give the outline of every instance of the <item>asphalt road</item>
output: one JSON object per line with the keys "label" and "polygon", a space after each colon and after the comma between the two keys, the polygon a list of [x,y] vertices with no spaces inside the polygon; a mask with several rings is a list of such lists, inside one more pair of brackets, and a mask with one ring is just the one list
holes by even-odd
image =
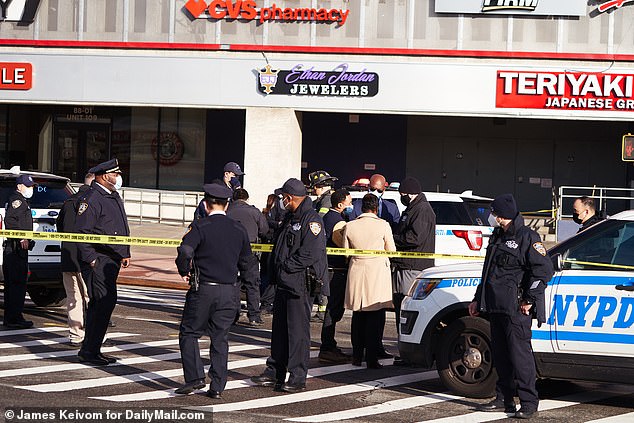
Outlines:
{"label": "asphalt road", "polygon": [[[320,364],[317,358],[320,323],[311,323],[313,347],[307,391],[288,395],[252,385],[248,379],[263,370],[270,338],[271,316],[266,317],[266,325],[256,329],[235,324],[230,335],[229,381],[222,400],[211,400],[202,390],[188,396],[176,396],[173,392],[183,381],[178,344],[178,328],[184,295],[182,291],[120,286],[118,305],[112,317],[117,326],[108,331],[109,345],[102,350],[121,359],[116,365],[98,368],[83,365],[78,362],[75,349],[66,343],[65,310],[27,307],[26,316],[35,321],[35,329],[0,331],[0,413],[6,421],[54,421],[48,413],[53,413],[58,421],[150,421],[149,414],[158,408],[168,413],[169,418],[158,420],[155,413],[151,421],[176,421],[183,416],[190,422],[203,418],[217,422],[276,422],[285,421],[318,422],[343,420],[353,422],[480,422],[508,419],[504,413],[480,413],[473,408],[484,401],[455,396],[443,388],[434,370],[391,366],[391,360],[385,360],[383,369],[373,370],[345,365]],[[558,381],[540,381],[540,414],[532,421],[617,422],[634,422],[634,386]],[[338,327],[338,338],[342,347],[350,353],[350,313]],[[389,313],[384,342],[392,353],[397,353],[394,319]],[[208,357],[207,339],[200,342],[204,357]],[[192,414],[203,411],[210,414]]]}

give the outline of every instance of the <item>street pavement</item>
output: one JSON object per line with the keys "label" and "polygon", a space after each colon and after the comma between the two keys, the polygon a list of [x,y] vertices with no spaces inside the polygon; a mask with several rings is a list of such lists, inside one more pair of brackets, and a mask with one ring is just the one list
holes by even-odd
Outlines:
{"label": "street pavement", "polygon": [[[311,323],[312,350],[307,391],[293,394],[279,393],[267,388],[253,386],[249,378],[262,372],[269,351],[271,316],[265,316],[265,326],[254,329],[241,324],[233,325],[230,336],[229,380],[221,400],[209,399],[203,389],[187,396],[176,396],[174,391],[183,381],[178,344],[178,331],[185,291],[138,286],[120,285],[118,304],[112,317],[117,326],[108,330],[108,342],[102,351],[120,358],[118,364],[105,367],[91,367],[78,363],[77,350],[67,344],[64,308],[37,308],[28,300],[25,316],[35,322],[35,328],[24,330],[0,330],[0,414],[5,413],[5,421],[37,421],[10,419],[6,412],[20,413],[27,407],[57,413],[64,409],[84,413],[102,413],[100,421],[131,421],[121,417],[112,419],[113,413],[140,413],[154,409],[213,413],[213,422],[317,422],[336,421],[357,422],[474,422],[507,420],[505,413],[484,413],[475,411],[475,406],[486,401],[454,396],[443,387],[435,370],[392,366],[392,360],[384,360],[385,368],[376,370],[342,364],[319,363],[318,355],[320,323]],[[612,423],[634,421],[634,386],[560,381],[544,381],[539,384],[541,400],[539,417],[533,420],[539,422],[563,421]],[[348,311],[337,329],[337,338],[344,351],[350,352],[350,315]],[[389,312],[384,341],[390,352],[397,353],[394,315]],[[207,366],[209,339],[199,341],[204,361]],[[85,416],[79,419],[67,419],[63,421],[96,421]],[[186,418],[190,422],[204,416],[210,421],[211,414]],[[156,263],[145,271],[159,273]],[[154,421],[179,421],[174,418]]]}

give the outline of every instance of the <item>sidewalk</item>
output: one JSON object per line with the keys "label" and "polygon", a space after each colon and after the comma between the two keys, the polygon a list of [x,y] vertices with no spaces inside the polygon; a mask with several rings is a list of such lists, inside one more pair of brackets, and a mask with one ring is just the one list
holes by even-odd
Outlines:
{"label": "sidewalk", "polygon": [[[184,283],[178,274],[175,263],[176,253],[176,248],[131,246],[131,264],[126,270],[122,268],[117,282],[122,284],[163,288],[181,289],[188,290],[188,285]],[[131,236],[174,239],[180,239],[186,231],[185,227],[164,224],[146,223],[140,224],[131,222],[130,226]]]}

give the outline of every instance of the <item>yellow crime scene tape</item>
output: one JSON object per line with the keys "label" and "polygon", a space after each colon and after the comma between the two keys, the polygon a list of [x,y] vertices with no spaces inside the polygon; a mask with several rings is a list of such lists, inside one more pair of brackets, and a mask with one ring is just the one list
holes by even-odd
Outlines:
{"label": "yellow crime scene tape", "polygon": [[619,269],[630,270],[634,270],[634,266],[621,265],[613,264],[601,263],[593,262],[589,262],[573,260],[564,259],[563,261],[567,263],[576,264],[587,265],[601,267]]}
{"label": "yellow crime scene tape", "polygon": [[[10,238],[57,241],[90,243],[161,247],[178,247],[181,243],[181,239],[168,239],[122,236],[68,233],[58,232],[44,232],[9,230],[0,230],[0,236]],[[380,250],[368,250],[333,248],[327,248],[327,254],[332,255],[357,256],[376,256],[410,258],[445,259],[476,260],[483,260],[485,257],[477,256],[426,253],[416,252],[392,252]],[[273,248],[273,244],[251,244],[252,251],[257,252],[272,252]]]}

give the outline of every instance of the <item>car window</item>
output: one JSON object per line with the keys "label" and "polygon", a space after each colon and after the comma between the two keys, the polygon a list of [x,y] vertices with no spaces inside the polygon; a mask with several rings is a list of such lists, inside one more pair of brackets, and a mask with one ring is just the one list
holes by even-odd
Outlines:
{"label": "car window", "polygon": [[488,218],[490,214],[490,201],[474,200],[465,200],[465,205],[470,215],[473,224],[481,226],[488,226]]}
{"label": "car window", "polygon": [[436,215],[436,223],[443,225],[474,225],[473,221],[467,210],[466,206],[461,202],[437,201],[429,202]]}
{"label": "car window", "polygon": [[598,227],[593,232],[591,236],[583,237],[581,242],[572,246],[563,254],[565,261],[564,268],[571,269],[587,269],[620,270],[617,268],[612,268],[604,266],[593,265],[588,263],[610,264],[634,266],[634,222],[618,221],[612,221]]}
{"label": "car window", "polygon": [[[70,186],[64,181],[56,181],[34,178],[38,185],[34,187],[34,192],[33,196],[29,201],[31,209],[40,209],[38,208],[49,209],[51,208],[56,209],[61,208],[63,203],[72,193]],[[5,207],[10,195],[15,189],[15,180],[11,179],[0,180],[0,207]]]}

